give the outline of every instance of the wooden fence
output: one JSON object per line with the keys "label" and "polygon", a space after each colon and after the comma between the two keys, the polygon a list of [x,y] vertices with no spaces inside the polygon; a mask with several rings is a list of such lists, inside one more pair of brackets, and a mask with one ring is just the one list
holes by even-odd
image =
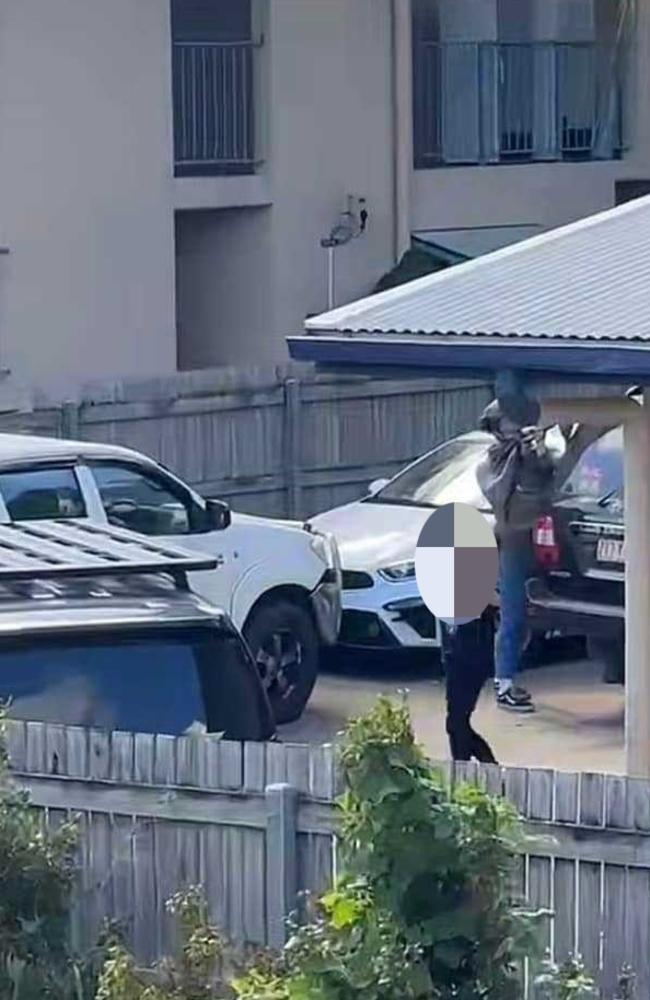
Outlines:
{"label": "wooden fence", "polygon": [[[74,938],[79,947],[93,940],[104,916],[122,921],[141,959],[159,956],[172,942],[172,930],[163,902],[181,886],[203,883],[213,917],[234,940],[278,945],[283,939],[285,916],[294,908],[299,890],[320,891],[331,882],[336,864],[335,838],[337,777],[333,747],[320,745],[235,744],[204,737],[155,737],[13,722],[8,727],[9,748],[16,775],[52,823],[69,814],[80,814],[82,875],[73,921]],[[611,989],[624,962],[632,965],[638,977],[638,998],[650,997],[650,783],[611,775],[444,764],[452,781],[471,781],[508,798],[521,813],[533,838],[521,860],[518,889],[532,904],[553,911],[545,926],[546,944],[557,961],[578,950],[591,970],[597,970],[604,988]],[[536,970],[526,969],[529,984]]]}
{"label": "wooden fence", "polygon": [[0,414],[0,430],[37,433],[124,444],[154,456],[204,494],[234,499],[239,510],[273,516],[303,517],[361,496],[372,479],[396,473],[403,465],[445,439],[475,427],[478,414],[491,397],[491,389],[485,382],[466,380],[441,381],[434,378],[392,379],[316,375],[310,367],[294,366],[273,369],[217,370],[181,374],[164,379],[116,383],[85,391],[78,402],[58,407],[39,405],[31,413]]}

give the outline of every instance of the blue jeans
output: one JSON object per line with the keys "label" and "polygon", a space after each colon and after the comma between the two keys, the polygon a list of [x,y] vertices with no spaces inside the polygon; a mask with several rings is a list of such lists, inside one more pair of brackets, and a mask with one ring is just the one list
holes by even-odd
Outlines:
{"label": "blue jeans", "polygon": [[511,540],[499,546],[499,579],[498,584],[500,603],[500,621],[495,644],[495,675],[498,680],[513,680],[519,670],[521,655],[527,635],[526,598],[525,584],[531,572],[532,552],[530,541],[527,535],[525,538]]}

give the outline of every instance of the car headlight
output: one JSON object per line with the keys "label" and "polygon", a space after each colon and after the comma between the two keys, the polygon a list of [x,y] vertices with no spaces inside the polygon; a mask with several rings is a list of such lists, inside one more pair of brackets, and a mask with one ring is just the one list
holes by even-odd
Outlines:
{"label": "car headlight", "polygon": [[381,568],[377,571],[382,578],[390,582],[399,582],[405,580],[415,578],[415,565],[414,561],[405,561]]}

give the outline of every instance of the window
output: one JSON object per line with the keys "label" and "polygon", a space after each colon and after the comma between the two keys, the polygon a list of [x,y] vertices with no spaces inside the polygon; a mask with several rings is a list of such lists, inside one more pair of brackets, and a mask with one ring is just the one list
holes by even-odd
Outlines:
{"label": "window", "polygon": [[133,636],[100,637],[75,635],[63,638],[46,637],[41,640],[0,645],[0,701],[11,701],[11,714],[13,718],[148,733],[178,734],[203,731],[222,732],[230,739],[266,739],[272,732],[259,679],[238,637],[215,629],[179,629],[166,635],[146,629]]}
{"label": "window", "polygon": [[624,479],[623,464],[623,432],[620,426],[605,434],[588,447],[561,488],[561,492],[597,500],[616,497],[622,500]]}
{"label": "window", "polygon": [[182,489],[161,476],[146,474],[134,467],[120,464],[95,462],[90,464],[108,520],[111,524],[147,535],[180,535],[189,533],[192,529],[192,501],[190,496],[183,493]]}
{"label": "window", "polygon": [[453,502],[463,502],[481,509],[489,509],[476,480],[476,467],[486,453],[490,441],[472,440],[454,440],[442,446],[399,475],[373,497],[368,502],[409,504],[417,506],[438,506]]}
{"label": "window", "polygon": [[0,490],[9,514],[12,520],[30,520],[48,518],[62,518],[83,517],[86,513],[83,497],[74,469],[70,467],[59,467],[5,472],[0,473]]}
{"label": "window", "polygon": [[622,143],[622,82],[625,77],[625,52],[632,22],[619,0],[489,0],[413,0],[413,96],[415,167],[449,164],[491,163],[567,159],[610,159],[621,155]]}

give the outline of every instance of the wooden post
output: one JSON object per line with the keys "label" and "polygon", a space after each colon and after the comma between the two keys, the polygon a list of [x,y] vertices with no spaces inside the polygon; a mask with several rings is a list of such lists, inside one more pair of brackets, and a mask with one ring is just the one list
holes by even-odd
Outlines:
{"label": "wooden post", "polygon": [[627,774],[637,777],[650,778],[650,394],[646,388],[644,395],[644,404],[636,419],[625,423],[624,430],[626,565],[625,574],[626,626],[625,668],[626,672],[626,752]]}
{"label": "wooden post", "polygon": [[287,936],[287,919],[296,906],[298,885],[297,872],[297,822],[298,790],[289,784],[282,783],[267,786],[265,792],[267,805],[266,852],[266,887],[268,946],[279,950],[284,944]]}
{"label": "wooden post", "polygon": [[60,436],[65,439],[78,439],[80,435],[80,408],[78,404],[72,401],[64,401],[61,407],[60,414]]}
{"label": "wooden post", "polygon": [[285,466],[284,471],[286,490],[286,503],[288,516],[295,519],[300,517],[302,513],[302,493],[300,480],[301,462],[301,388],[300,381],[295,378],[289,378],[284,382],[285,400]]}

